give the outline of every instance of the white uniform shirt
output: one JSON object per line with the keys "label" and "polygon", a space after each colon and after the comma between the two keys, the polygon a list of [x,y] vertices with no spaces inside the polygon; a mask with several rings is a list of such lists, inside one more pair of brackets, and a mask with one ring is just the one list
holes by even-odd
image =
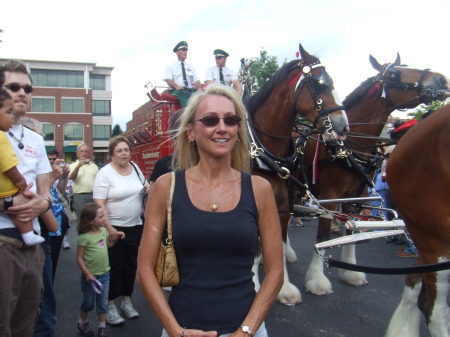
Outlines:
{"label": "white uniform shirt", "polygon": [[[226,67],[226,66],[222,68],[223,78],[224,76],[225,85],[231,86],[233,80],[237,80],[238,78],[236,72],[235,72],[228,67]],[[219,68],[217,65],[208,69],[205,76],[205,81],[209,80],[215,82],[220,83],[220,75]]]}
{"label": "white uniform shirt", "polygon": [[93,189],[93,198],[105,200],[109,218],[111,225],[116,226],[130,227],[142,224],[141,216],[141,199],[140,192],[144,186],[143,185],[140,177],[145,177],[135,164],[140,176],[139,178],[134,169],[129,176],[123,176],[116,172],[112,166],[109,164],[100,169],[96,176]]}
{"label": "white uniform shirt", "polygon": [[[163,78],[163,80],[169,79],[174,81],[176,84],[184,87],[185,86],[183,78],[181,62],[178,59],[178,61],[168,66],[165,71]],[[188,83],[188,88],[193,88],[193,83],[199,80],[198,74],[193,66],[185,62],[184,63],[185,70]]]}
{"label": "white uniform shirt", "polygon": [[[24,136],[22,140],[24,148],[19,150],[17,141],[7,133],[6,134],[10,141],[16,155],[20,162],[17,168],[24,177],[28,185],[31,181],[33,185],[30,191],[36,193],[36,177],[42,174],[46,174],[52,171],[46,152],[43,137],[25,127],[23,127]],[[0,229],[9,228],[14,228],[15,226],[7,215],[1,212],[0,213]],[[13,125],[10,130],[17,138],[21,139],[22,125]],[[40,233],[40,228],[37,217],[33,221],[33,229],[38,233]]]}

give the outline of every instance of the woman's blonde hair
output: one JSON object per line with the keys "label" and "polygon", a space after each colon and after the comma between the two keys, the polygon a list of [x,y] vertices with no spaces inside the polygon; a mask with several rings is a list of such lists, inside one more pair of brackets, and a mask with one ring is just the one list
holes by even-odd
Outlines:
{"label": "woman's blonde hair", "polygon": [[180,118],[180,124],[175,137],[175,150],[173,154],[173,158],[172,167],[176,170],[186,169],[195,166],[199,161],[199,154],[196,145],[189,143],[187,132],[192,128],[196,112],[200,104],[206,97],[214,95],[225,97],[233,103],[236,114],[241,120],[238,126],[238,140],[232,150],[231,157],[231,167],[239,171],[246,172],[250,172],[250,162],[249,149],[247,135],[246,113],[244,105],[235,90],[230,87],[215,83],[210,85],[202,92],[198,92],[191,96],[185,109]]}

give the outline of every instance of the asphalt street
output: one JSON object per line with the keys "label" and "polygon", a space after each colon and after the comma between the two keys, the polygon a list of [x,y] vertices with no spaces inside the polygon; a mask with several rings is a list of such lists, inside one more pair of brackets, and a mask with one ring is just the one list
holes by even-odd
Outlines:
{"label": "asphalt street", "polygon": [[[288,265],[290,280],[302,291],[303,303],[295,306],[287,306],[276,303],[265,321],[270,337],[383,337],[391,316],[400,300],[403,289],[403,276],[368,275],[369,284],[361,287],[350,286],[340,281],[336,269],[331,270],[329,276],[333,285],[334,294],[326,296],[317,296],[305,292],[304,279],[307,267],[314,253],[313,246],[316,234],[317,220],[305,221],[305,227],[288,227],[291,243],[299,258],[299,262]],[[57,301],[57,337],[76,336],[75,330],[81,298],[80,281],[80,271],[75,262],[76,226],[71,226],[69,238],[73,248],[61,251],[54,287]],[[126,321],[124,325],[119,327],[108,327],[110,337],[161,337],[161,325],[153,313],[136,284],[133,302],[140,315],[138,319]],[[359,264],[382,267],[404,267],[413,265],[414,258],[400,258],[394,254],[402,247],[386,243],[381,239],[358,245],[357,250],[357,260]],[[420,327],[420,337],[430,336],[423,318]],[[326,252],[338,260],[340,254],[340,248],[334,248]],[[95,313],[90,313],[91,326],[96,328],[97,322]]]}

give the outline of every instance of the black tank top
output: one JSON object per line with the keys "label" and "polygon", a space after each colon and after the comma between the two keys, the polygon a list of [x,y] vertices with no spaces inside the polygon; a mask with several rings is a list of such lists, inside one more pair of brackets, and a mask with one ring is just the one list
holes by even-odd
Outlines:
{"label": "black tank top", "polygon": [[176,176],[176,181],[172,205],[173,211],[173,237],[176,250],[180,275],[180,284],[174,288],[169,298],[169,304],[179,324],[188,328],[218,331],[219,335],[233,332],[241,325],[249,310],[256,294],[254,288],[252,267],[254,258],[257,252],[258,238],[258,213],[249,174],[241,174],[242,186],[240,200],[235,208],[227,212],[209,212],[198,209],[191,202],[188,195],[185,178],[185,171],[177,171]]}

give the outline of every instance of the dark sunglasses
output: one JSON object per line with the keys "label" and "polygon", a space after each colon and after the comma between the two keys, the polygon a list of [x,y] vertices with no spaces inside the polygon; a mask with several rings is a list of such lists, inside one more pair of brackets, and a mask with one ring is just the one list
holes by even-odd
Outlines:
{"label": "dark sunglasses", "polygon": [[220,59],[224,58],[224,56],[216,56],[215,59]]}
{"label": "dark sunglasses", "polygon": [[23,89],[26,94],[30,94],[33,90],[33,88],[32,86],[28,84],[24,85],[23,86],[17,83],[9,83],[4,86],[13,92],[17,92],[21,90],[19,89]]}
{"label": "dark sunglasses", "polygon": [[217,116],[208,116],[204,117],[201,119],[195,120],[200,122],[205,126],[210,127],[217,126],[219,123],[220,119],[223,119],[224,123],[228,126],[236,126],[241,120],[240,116],[234,115],[228,115],[230,116],[221,117],[221,118]]}

